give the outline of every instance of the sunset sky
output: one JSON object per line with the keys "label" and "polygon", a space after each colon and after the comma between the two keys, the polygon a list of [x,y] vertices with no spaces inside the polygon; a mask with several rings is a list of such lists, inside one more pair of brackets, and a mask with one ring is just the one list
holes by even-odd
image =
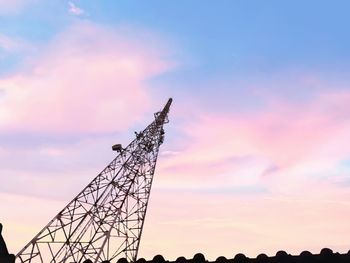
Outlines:
{"label": "sunset sky", "polygon": [[165,142],[161,147],[142,239],[139,256],[151,259],[157,253],[172,261],[181,255],[190,258],[199,251],[212,261],[219,256],[231,258],[239,252],[255,258],[261,252],[272,256],[280,249],[296,255],[306,249],[316,254],[325,246],[342,253],[350,250],[350,15],[350,2],[345,0],[265,0],[178,0],[174,1],[154,0],[143,1],[127,0],[0,0],[0,222],[4,224],[4,236],[10,251],[15,254],[115,157],[110,146],[118,142],[125,145],[134,138],[134,132],[143,129],[153,120],[153,113],[161,109],[170,96],[174,100],[170,112],[170,123],[165,126]]}

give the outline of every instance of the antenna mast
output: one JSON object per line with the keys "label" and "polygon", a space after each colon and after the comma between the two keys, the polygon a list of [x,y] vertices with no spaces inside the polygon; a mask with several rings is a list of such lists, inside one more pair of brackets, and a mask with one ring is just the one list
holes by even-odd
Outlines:
{"label": "antenna mast", "polygon": [[168,122],[168,114],[172,101],[171,97],[161,112],[154,113],[155,120],[141,132],[136,134],[136,138],[125,148],[114,144],[113,149],[119,152],[116,158],[94,179],[61,211],[15,256],[20,263],[55,263],[72,262],[81,263],[88,259],[95,263],[124,257],[129,261],[136,261],[149,198],[160,145],[164,142],[164,134],[163,125]]}

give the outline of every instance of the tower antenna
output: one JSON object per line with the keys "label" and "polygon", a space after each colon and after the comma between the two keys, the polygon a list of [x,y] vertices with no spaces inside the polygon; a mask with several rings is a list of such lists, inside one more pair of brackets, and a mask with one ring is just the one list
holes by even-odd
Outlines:
{"label": "tower antenna", "polygon": [[95,263],[106,260],[110,261],[124,256],[128,261],[136,261],[143,227],[160,145],[164,142],[164,134],[163,125],[168,122],[168,114],[172,101],[170,97],[163,110],[154,114],[155,120],[141,132],[136,134],[136,138],[124,149],[119,143],[111,147],[118,152],[117,157],[109,164],[64,208],[16,255],[16,259],[23,263],[55,263],[72,262],[81,263],[88,259]]}

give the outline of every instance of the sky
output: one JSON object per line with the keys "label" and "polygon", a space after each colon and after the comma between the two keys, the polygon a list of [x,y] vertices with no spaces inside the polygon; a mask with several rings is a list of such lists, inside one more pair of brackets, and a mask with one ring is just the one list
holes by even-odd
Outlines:
{"label": "sky", "polygon": [[115,157],[110,146],[118,142],[125,145],[133,139],[134,131],[143,130],[153,119],[153,113],[161,109],[169,97],[174,98],[166,128],[165,142],[161,147],[140,248],[139,256],[150,260],[157,253],[172,261],[181,255],[190,258],[199,251],[212,261],[220,256],[231,258],[239,252],[255,258],[260,252],[271,256],[281,249],[296,255],[307,249],[316,254],[325,246],[344,254],[350,247],[350,111],[350,36],[348,32],[350,2],[343,0],[276,1],[210,0],[147,1],[121,0],[0,0],[0,220],[5,226],[3,234],[11,252],[16,253]]}

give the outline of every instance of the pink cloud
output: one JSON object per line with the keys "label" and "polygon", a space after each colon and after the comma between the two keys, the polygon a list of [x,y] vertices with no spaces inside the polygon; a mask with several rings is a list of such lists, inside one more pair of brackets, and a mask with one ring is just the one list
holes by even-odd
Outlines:
{"label": "pink cloud", "polygon": [[13,37],[7,36],[9,35],[0,34],[0,57],[5,56],[10,54],[21,53],[30,52],[35,50],[35,47],[29,43],[19,38]]}
{"label": "pink cloud", "polygon": [[[295,185],[286,186],[296,190],[299,184],[309,185],[315,180],[325,177],[336,176],[339,162],[349,157],[350,122],[348,117],[350,112],[348,104],[350,93],[344,90],[336,90],[320,93],[307,102],[291,102],[278,98],[270,99],[266,107],[256,111],[236,114],[227,112],[219,114],[200,112],[198,119],[193,119],[183,129],[185,143],[181,143],[176,150],[180,153],[170,156],[164,155],[159,167],[162,173],[170,176],[164,180],[164,186],[185,184],[194,187],[218,187],[261,184],[265,185],[267,180],[272,184],[273,179],[267,179],[270,175],[274,175],[290,182],[295,181]],[[282,181],[277,179],[276,185]]]}
{"label": "pink cloud", "polygon": [[2,49],[6,51],[11,51],[17,49],[18,45],[15,40],[5,35],[1,35],[0,33],[0,49]]}
{"label": "pink cloud", "polygon": [[[191,110],[192,101],[188,100],[186,105],[179,103],[175,98],[166,132],[179,127],[182,136],[174,136],[161,147],[164,152],[160,155],[139,255],[150,259],[158,252],[173,260],[180,255],[190,257],[201,251],[212,260],[221,254],[231,258],[240,251],[253,257],[262,252],[272,255],[278,250],[285,249],[292,254],[307,249],[317,253],[324,245],[340,251],[346,252],[350,230],[346,219],[350,214],[348,202],[349,189],[338,185],[346,176],[338,166],[339,161],[348,157],[350,127],[348,102],[350,98],[350,92],[335,89],[331,92],[321,92],[307,102],[299,103],[269,97],[267,105],[261,111],[217,114],[202,108]],[[124,130],[137,121],[152,102],[148,81],[173,67],[173,63],[163,57],[168,53],[158,48],[153,50],[150,41],[157,41],[148,35],[133,37],[124,29],[110,29],[84,22],[76,24],[58,36],[42,49],[41,55],[27,61],[22,70],[0,80],[1,97],[0,132],[96,133]],[[105,145],[109,145],[111,138],[95,138],[68,145],[48,144],[29,149],[16,149],[0,148],[0,156],[3,163],[1,173],[8,175],[1,188],[0,199],[12,202],[0,202],[1,211],[9,211],[2,220],[6,227],[11,251],[17,251],[82,188],[86,185],[113,156],[105,155]],[[185,114],[186,123],[172,121]],[[262,192],[254,186],[266,187],[266,192]],[[21,156],[21,167],[18,166],[17,156]],[[331,174],[335,179],[325,178]]]}
{"label": "pink cloud", "polygon": [[171,68],[173,63],[168,60],[164,59],[165,52],[161,47],[157,49],[147,45],[147,41],[142,40],[145,35],[150,42],[155,41],[150,34],[134,37],[125,29],[104,28],[87,22],[81,22],[74,25],[51,41],[48,46],[42,48],[41,56],[27,60],[24,70],[16,72],[10,76],[0,79],[0,88],[4,93],[1,98],[2,108],[0,112],[0,132],[25,130],[29,132],[68,132],[72,133],[87,132],[91,133],[122,130],[126,128],[137,120],[141,113],[147,109],[150,103],[147,81]]}
{"label": "pink cloud", "polygon": [[[350,188],[340,187],[331,180],[323,178],[331,173],[337,175],[339,161],[347,157],[349,148],[347,144],[350,127],[347,102],[350,95],[347,91],[335,90],[331,92],[324,92],[303,103],[293,103],[279,98],[271,99],[263,111],[236,114],[232,113],[219,114],[207,113],[202,107],[200,118],[192,118],[190,123],[181,124],[182,136],[178,140],[166,142],[161,149],[165,151],[159,158],[139,255],[149,259],[159,252],[171,260],[181,255],[191,258],[196,252],[203,252],[211,261],[221,255],[231,258],[237,253],[244,253],[252,257],[264,252],[273,256],[280,248],[296,255],[306,249],[316,253],[326,246],[343,253],[348,250],[349,229],[347,219],[350,214],[348,199]],[[28,222],[24,223],[17,219],[27,215],[19,209],[6,215],[4,221],[14,238],[10,237],[10,246],[15,252],[30,239],[66,202],[94,176],[97,169],[105,164],[106,156],[99,163],[85,171],[78,165],[79,172],[69,165],[64,166],[64,172],[20,172],[3,170],[1,174],[8,174],[6,188],[18,190],[20,184],[30,180],[32,187],[22,192],[32,197],[28,199],[23,196],[2,193],[0,198],[11,198],[13,207],[21,207],[26,202],[29,211],[40,211],[40,222],[36,220],[36,214],[28,216]],[[108,144],[109,138],[104,141],[90,140],[66,147],[51,145],[44,146],[35,152],[61,164],[60,157],[68,162],[79,160],[91,162],[104,153],[103,144]],[[179,118],[175,99],[170,118],[172,122],[166,127],[167,139],[178,122],[173,120]],[[267,189],[267,193],[256,192],[245,186],[260,185]],[[32,198],[39,193],[46,199]],[[30,228],[21,234],[26,224],[30,224]],[[49,205],[53,205],[54,209],[42,210]],[[9,209],[7,204],[3,201],[3,209]],[[236,191],[241,187],[249,192]],[[29,150],[24,159],[33,154]]]}
{"label": "pink cloud", "polygon": [[24,8],[28,5],[36,1],[37,0],[10,0],[12,1],[6,0],[0,0],[0,15],[16,14],[20,12]]}
{"label": "pink cloud", "polygon": [[84,14],[84,10],[83,10],[75,5],[73,2],[68,2],[69,7],[68,11],[70,11],[68,12],[74,15],[78,15],[77,16]]}

